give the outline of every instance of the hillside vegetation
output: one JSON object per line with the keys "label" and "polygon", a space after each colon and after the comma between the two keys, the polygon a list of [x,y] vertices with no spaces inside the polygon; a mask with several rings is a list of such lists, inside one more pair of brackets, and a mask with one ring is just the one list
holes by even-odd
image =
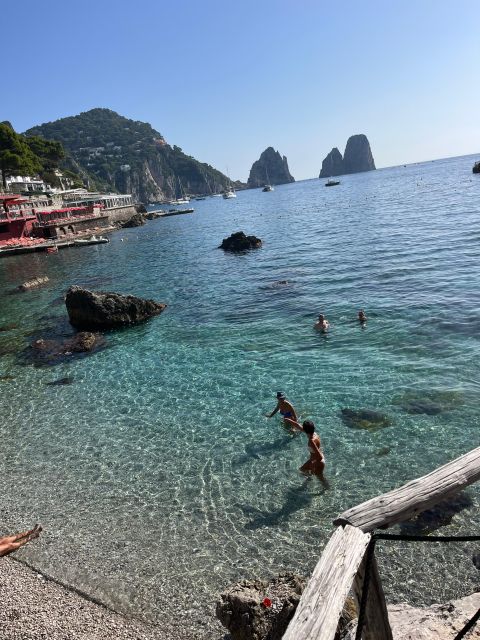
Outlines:
{"label": "hillside vegetation", "polygon": [[40,136],[46,139],[60,141],[71,157],[76,169],[81,171],[94,187],[133,194],[136,199],[143,202],[152,202],[177,197],[184,192],[191,194],[207,194],[219,192],[229,184],[229,179],[214,168],[187,155],[178,146],[170,146],[159,132],[152,128],[150,124],[126,118],[108,109],[97,108],[83,113],[31,128],[26,132],[26,136]]}

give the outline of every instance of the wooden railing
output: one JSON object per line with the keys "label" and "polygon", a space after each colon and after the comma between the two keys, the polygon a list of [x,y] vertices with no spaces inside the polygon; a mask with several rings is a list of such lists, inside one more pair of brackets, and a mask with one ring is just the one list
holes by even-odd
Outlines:
{"label": "wooden railing", "polygon": [[371,533],[378,528],[385,528],[413,517],[480,479],[480,451],[479,447],[424,476],[414,480],[399,488],[365,502],[342,513],[334,522],[338,527],[330,538],[302,596],[295,614],[282,640],[333,640],[347,596],[351,591],[359,606],[362,619],[359,634],[363,640],[393,640],[383,589],[374,554],[374,541]]}

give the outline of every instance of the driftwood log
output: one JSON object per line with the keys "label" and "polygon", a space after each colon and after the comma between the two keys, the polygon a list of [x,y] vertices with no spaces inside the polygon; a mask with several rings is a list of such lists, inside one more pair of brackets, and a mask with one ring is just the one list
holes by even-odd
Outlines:
{"label": "driftwood log", "polygon": [[335,531],[323,553],[301,598],[295,614],[282,640],[333,640],[337,629],[338,621],[348,594],[363,559],[371,536],[357,528],[348,525],[344,528],[339,528]]}
{"label": "driftwood log", "polygon": [[429,474],[411,481],[401,487],[365,502],[344,512],[334,521],[334,525],[344,525],[349,524],[359,528],[366,533],[377,528],[391,525],[408,520],[469,485],[480,479],[480,446],[466,454],[442,466]]}

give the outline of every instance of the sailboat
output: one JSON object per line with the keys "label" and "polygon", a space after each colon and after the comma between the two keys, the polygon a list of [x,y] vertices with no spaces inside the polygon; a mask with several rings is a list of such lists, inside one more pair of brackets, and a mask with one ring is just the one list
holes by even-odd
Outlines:
{"label": "sailboat", "polygon": [[230,179],[228,175],[228,167],[227,170],[227,175],[230,183],[229,185],[222,194],[224,199],[236,198],[237,197],[235,191],[233,187]]}
{"label": "sailboat", "polygon": [[267,181],[262,190],[264,192],[269,192],[274,191],[274,189],[272,185],[270,183],[268,173],[268,169],[266,166],[266,175]]}
{"label": "sailboat", "polygon": [[169,204],[174,205],[186,204],[190,202],[189,198],[187,198],[183,188],[183,186],[179,177],[178,176],[178,181],[180,189],[180,194],[182,195],[178,198],[169,202]]}

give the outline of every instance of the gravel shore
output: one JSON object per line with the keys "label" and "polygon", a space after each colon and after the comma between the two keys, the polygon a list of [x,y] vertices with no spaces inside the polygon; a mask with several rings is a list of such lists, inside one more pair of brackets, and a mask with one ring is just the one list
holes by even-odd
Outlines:
{"label": "gravel shore", "polygon": [[170,631],[166,632],[164,628],[150,626],[138,621],[129,619],[87,599],[36,572],[27,566],[12,559],[2,558],[0,562],[0,640],[177,640]]}

